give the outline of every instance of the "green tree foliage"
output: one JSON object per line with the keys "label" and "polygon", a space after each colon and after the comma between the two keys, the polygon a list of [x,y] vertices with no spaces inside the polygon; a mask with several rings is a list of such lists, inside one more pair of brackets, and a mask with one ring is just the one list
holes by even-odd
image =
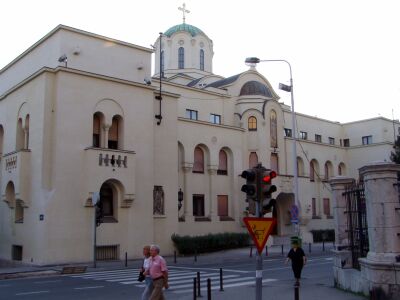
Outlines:
{"label": "green tree foliage", "polygon": [[393,145],[394,151],[394,153],[392,150],[390,158],[392,162],[397,163],[395,164],[400,164],[400,135],[396,137],[398,138],[397,139],[394,146]]}

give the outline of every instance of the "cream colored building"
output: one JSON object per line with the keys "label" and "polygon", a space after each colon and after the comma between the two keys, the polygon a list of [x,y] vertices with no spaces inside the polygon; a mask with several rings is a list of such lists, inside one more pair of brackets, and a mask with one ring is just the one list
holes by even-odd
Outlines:
{"label": "cream colored building", "polygon": [[[46,264],[89,261],[93,259],[94,210],[92,200],[99,192],[105,218],[97,230],[98,258],[140,257],[143,244],[158,243],[164,255],[173,253],[172,234],[193,235],[222,232],[241,232],[245,230],[241,221],[247,204],[240,189],[244,181],[237,175],[257,162],[277,171],[279,176],[275,179],[278,227],[270,242],[280,243],[293,233],[289,211],[294,202],[293,193],[292,128],[290,107],[279,101],[279,96],[265,77],[254,69],[226,78],[212,73],[213,43],[201,30],[188,24],[180,24],[165,31],[163,36],[157,38],[154,50],[61,25],[57,27],[0,71],[0,183],[1,191],[0,214],[0,258],[36,264]],[[333,228],[331,200],[332,193],[327,181],[332,176],[343,175],[357,177],[359,167],[370,161],[389,160],[394,138],[399,132],[400,124],[382,117],[342,124],[297,113],[296,117],[298,132],[297,153],[301,230],[304,241],[311,241],[310,230]],[[178,190],[183,192],[182,208],[178,210]],[[154,76],[151,75],[151,56],[155,52]],[[160,69],[164,77],[160,84]]]}

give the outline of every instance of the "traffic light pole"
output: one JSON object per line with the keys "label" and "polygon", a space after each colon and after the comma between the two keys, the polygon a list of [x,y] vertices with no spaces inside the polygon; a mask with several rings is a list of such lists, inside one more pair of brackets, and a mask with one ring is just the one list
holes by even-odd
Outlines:
{"label": "traffic light pole", "polygon": [[[262,254],[257,251],[256,262],[256,300],[262,300],[262,289],[263,269],[263,263]],[[258,164],[256,168],[256,173],[257,191],[256,212],[256,217],[261,218],[262,216],[262,196],[261,183],[263,171],[265,168],[260,164]]]}
{"label": "traffic light pole", "polygon": [[[262,254],[257,251],[256,262],[256,300],[262,300],[262,288],[263,270],[263,263]],[[259,201],[257,201],[256,204],[257,217],[262,217],[261,212],[261,205]],[[259,172],[257,172],[257,175],[259,175]]]}

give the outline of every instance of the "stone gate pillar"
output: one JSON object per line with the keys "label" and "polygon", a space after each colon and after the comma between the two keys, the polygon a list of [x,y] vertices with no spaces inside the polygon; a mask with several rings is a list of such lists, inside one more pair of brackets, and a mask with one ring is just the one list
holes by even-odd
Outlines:
{"label": "stone gate pillar", "polygon": [[352,268],[352,258],[351,251],[347,250],[349,245],[347,229],[348,219],[346,212],[347,206],[347,201],[344,193],[347,188],[353,186],[355,182],[353,178],[342,176],[332,177],[329,182],[332,188],[333,194],[333,199],[332,204],[335,223],[335,249],[333,250],[334,258],[334,262],[333,269],[335,286],[345,289],[351,289],[351,273],[347,272]]}
{"label": "stone gate pillar", "polygon": [[372,299],[400,299],[400,206],[398,189],[397,184],[397,172],[400,172],[400,166],[393,163],[382,162],[378,162],[363,167],[359,170],[364,182],[367,215],[369,244],[369,251],[367,257],[359,260],[361,267],[361,275],[366,282],[368,291],[364,291],[370,294]]}

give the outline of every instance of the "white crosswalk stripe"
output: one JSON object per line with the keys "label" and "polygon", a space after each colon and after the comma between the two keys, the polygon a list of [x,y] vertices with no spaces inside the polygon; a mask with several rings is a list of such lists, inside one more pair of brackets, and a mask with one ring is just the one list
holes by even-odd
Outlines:
{"label": "white crosswalk stripe", "polygon": [[[144,288],[145,286],[144,282],[137,282],[138,270],[128,269],[124,269],[122,270],[102,271],[71,275],[67,275],[65,276],[91,280],[112,282],[127,285],[134,285],[135,287]],[[193,278],[197,277],[197,271],[185,269],[186,270],[169,268],[169,289],[164,292],[169,293],[189,293],[193,292]],[[243,277],[239,274],[224,274],[223,279],[223,289],[231,287],[250,285],[255,284],[255,277]],[[219,272],[213,271],[208,272],[204,270],[200,272],[201,282],[201,290],[207,290],[207,279],[211,278],[211,289],[215,290],[220,288],[219,284],[220,277]],[[277,279],[264,279],[263,283],[275,281]]]}

